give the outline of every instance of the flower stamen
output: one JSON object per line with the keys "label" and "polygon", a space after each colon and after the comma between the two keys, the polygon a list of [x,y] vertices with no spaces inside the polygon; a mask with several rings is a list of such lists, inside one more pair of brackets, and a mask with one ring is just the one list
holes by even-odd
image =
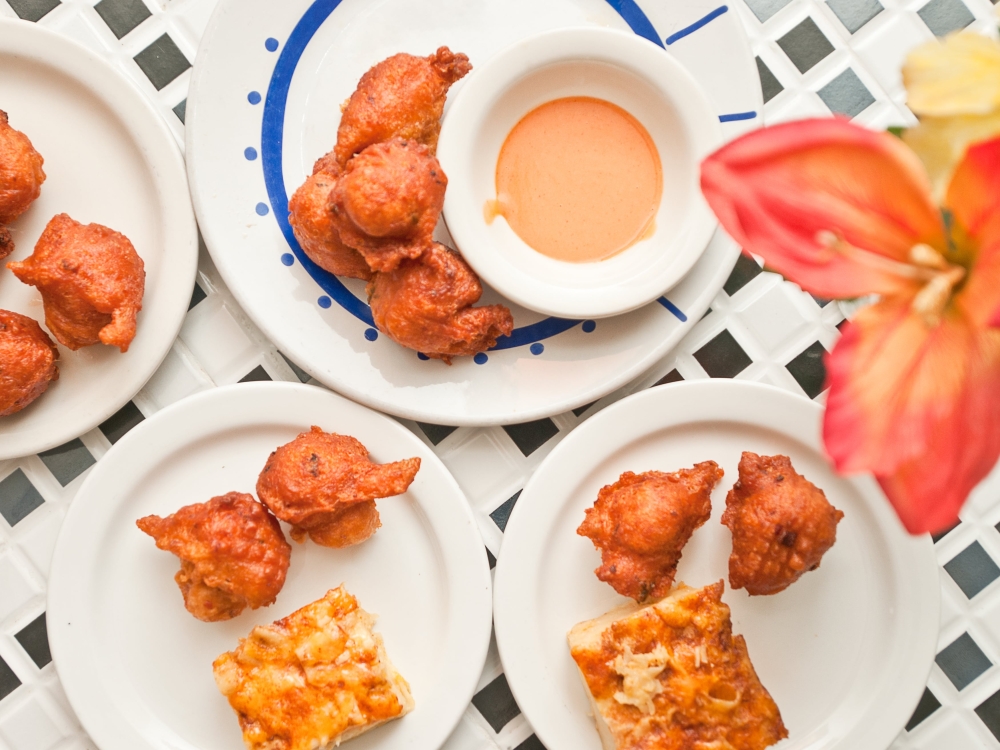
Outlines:
{"label": "flower stamen", "polygon": [[923,287],[913,300],[911,308],[915,313],[921,316],[928,327],[935,327],[940,324],[944,309],[951,298],[954,287],[964,279],[966,272],[964,268],[957,266],[951,266],[946,270],[937,274]]}

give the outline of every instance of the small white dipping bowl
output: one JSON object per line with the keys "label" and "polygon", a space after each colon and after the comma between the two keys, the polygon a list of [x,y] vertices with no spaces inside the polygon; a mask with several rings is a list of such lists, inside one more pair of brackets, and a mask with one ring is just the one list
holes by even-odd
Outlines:
{"label": "small white dipping bowl", "polygon": [[[507,298],[528,309],[563,318],[599,318],[625,313],[651,302],[682,280],[700,257],[718,224],[699,191],[699,166],[702,159],[721,145],[721,126],[695,79],[665,51],[633,34],[602,28],[578,27],[547,32],[519,42],[476,67],[455,96],[444,119],[437,155],[449,180],[444,207],[445,222],[459,250],[483,280]],[[511,228],[502,215],[487,224],[484,209],[488,201],[496,200],[496,168],[500,152],[509,133],[525,115],[546,102],[575,95],[605,99],[630,113],[647,129],[657,148],[662,166],[663,192],[652,235],[604,261],[578,263],[555,260],[532,249]]]}

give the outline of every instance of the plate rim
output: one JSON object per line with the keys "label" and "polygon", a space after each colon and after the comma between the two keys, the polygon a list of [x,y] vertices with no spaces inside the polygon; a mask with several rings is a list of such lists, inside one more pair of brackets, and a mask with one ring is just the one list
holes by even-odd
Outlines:
{"label": "plate rim", "polygon": [[[239,0],[219,0],[203,34],[190,81],[185,135],[188,176],[192,199],[206,245],[215,265],[230,291],[251,320],[293,362],[318,382],[353,400],[380,411],[413,421],[458,426],[493,426],[533,421],[567,412],[600,399],[643,375],[678,344],[702,317],[726,282],[740,255],[740,247],[720,229],[716,229],[698,262],[703,260],[711,245],[719,242],[722,246],[718,252],[724,260],[716,265],[715,271],[691,304],[685,307],[686,319],[661,338],[630,366],[619,370],[616,375],[570,398],[554,399],[530,409],[522,407],[499,409],[488,403],[471,415],[468,409],[446,413],[442,409],[425,408],[418,402],[381,397],[372,393],[360,382],[353,384],[323,371],[312,363],[308,352],[309,344],[282,335],[280,322],[262,314],[255,307],[249,291],[234,283],[234,267],[238,265],[238,254],[218,249],[234,245],[228,233],[220,230],[210,218],[209,201],[203,196],[199,181],[200,127],[206,65],[221,27],[231,14],[240,8]],[[731,22],[739,29],[740,52],[752,62],[753,54],[745,28],[737,16]],[[763,109],[763,93],[757,89],[758,112]],[[303,0],[303,12],[313,5]],[[404,390],[404,386],[394,388],[392,394]],[[754,125],[762,125],[762,116]]]}
{"label": "plate rim", "polygon": [[[572,454],[578,442],[590,440],[588,432],[607,435],[607,427],[642,412],[664,414],[656,426],[633,432],[630,440],[662,429],[717,420],[738,421],[760,426],[759,422],[733,412],[731,403],[780,406],[808,417],[815,426],[813,441],[802,441],[802,434],[792,434],[770,422],[765,427],[807,444],[824,455],[819,428],[823,406],[777,386],[751,381],[702,379],[653,388],[632,395],[597,413],[560,442],[536,469],[525,486],[520,501],[511,513],[497,559],[494,580],[494,624],[498,651],[512,694],[543,744],[551,750],[564,749],[550,719],[534,706],[524,685],[531,671],[516,654],[521,636],[511,602],[523,601],[525,596],[516,597],[518,584],[524,580],[512,566],[525,564],[523,554],[516,559],[513,550],[521,534],[540,527],[531,521],[532,509],[546,501],[531,499],[543,484],[550,465],[563,461],[562,456]],[[872,509],[881,527],[907,547],[897,558],[909,559],[915,572],[910,588],[917,593],[920,618],[915,620],[913,641],[921,647],[909,653],[917,655],[908,662],[903,689],[895,689],[885,710],[875,717],[877,724],[866,728],[864,745],[853,745],[851,750],[885,750],[904,727],[922,695],[934,663],[940,629],[940,575],[931,537],[913,537],[905,532],[871,475],[841,476],[866,497],[881,495],[885,503]],[[701,398],[705,414],[696,418],[677,418],[669,412],[670,402],[692,402]],[[604,457],[623,447],[627,442],[605,442]],[[840,741],[829,750],[846,750]],[[901,683],[896,674],[894,685]]]}
{"label": "plate rim", "polygon": [[[160,201],[164,250],[169,256],[160,269],[163,287],[194,288],[198,263],[198,230],[189,191],[185,163],[178,144],[162,116],[135,83],[108,61],[69,36],[21,19],[0,18],[0,51],[52,68],[78,83],[103,104],[118,118],[144,160],[144,168],[155,188]],[[185,319],[190,299],[187,292],[179,296],[170,315],[157,316],[157,328],[164,330],[162,344],[153,348],[155,355],[133,369],[136,374],[104,409],[93,411],[92,417],[71,423],[60,420],[45,439],[17,438],[0,422],[0,460],[32,455],[63,444],[96,427],[116,413],[146,385],[166,358],[178,336]]]}
{"label": "plate rim", "polygon": [[[108,510],[99,510],[108,504],[102,486],[114,485],[117,465],[147,448],[148,436],[175,428],[189,428],[195,415],[239,402],[258,400],[260,409],[280,418],[282,398],[316,402],[327,414],[354,412],[409,441],[425,466],[432,465],[448,490],[434,493],[437,498],[446,493],[453,499],[451,509],[437,512],[455,513],[453,525],[470,529],[467,549],[446,554],[444,562],[449,606],[448,626],[461,636],[461,658],[451,660],[449,680],[460,667],[464,684],[447,688],[449,714],[434,724],[435,733],[422,735],[417,746],[409,742],[408,747],[439,748],[457,725],[471,701],[487,657],[492,625],[492,585],[490,571],[483,542],[471,506],[451,473],[428,446],[404,426],[385,416],[323,388],[299,383],[263,382],[227,385],[185,398],[158,412],[127,433],[93,469],[78,492],[63,521],[53,553],[46,598],[48,633],[54,665],[69,702],[88,734],[103,750],[143,750],[163,747],[149,730],[141,733],[121,717],[117,698],[103,688],[98,658],[86,647],[98,609],[82,598],[90,587],[87,576],[98,573],[97,554],[85,530],[113,527],[115,513],[129,500],[121,498]],[[212,422],[211,428],[177,437],[164,433],[180,447],[222,430],[253,423],[254,416],[229,408],[225,422]],[[151,456],[145,464],[152,467],[161,463],[159,456]],[[464,559],[462,567],[447,562],[448,556]],[[141,746],[125,738],[143,739]],[[455,595],[456,583],[460,586],[460,596]]]}

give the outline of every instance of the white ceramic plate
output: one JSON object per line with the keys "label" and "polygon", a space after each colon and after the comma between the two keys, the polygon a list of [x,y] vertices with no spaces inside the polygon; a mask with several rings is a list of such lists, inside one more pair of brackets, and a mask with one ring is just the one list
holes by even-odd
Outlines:
{"label": "white ceramic plate", "polygon": [[[322,389],[294,384],[237,384],[188,398],[151,417],[118,442],[92,471],[72,504],[57,541],[49,584],[47,623],[54,660],[67,696],[88,733],[103,750],[242,750],[238,719],[214,684],[211,662],[259,624],[271,623],[320,597],[343,582],[364,608],[378,616],[376,630],[383,635],[389,657],[411,686],[416,705],[412,713],[351,741],[351,748],[434,750],[446,739],[470,701],[487,653],[491,623],[490,575],[485,550],[466,499],[439,459],[418,439],[398,423]],[[423,464],[407,494],[378,502],[383,527],[368,541],[343,551],[295,543],[285,586],[274,604],[221,623],[201,623],[186,612],[173,576],[180,564],[135,527],[135,519],[151,513],[166,515],[182,506],[231,491],[254,492],[257,477],[271,451],[313,425],[358,437],[381,463],[419,455]]]}
{"label": "white ceramic plate", "polygon": [[789,455],[796,469],[819,487],[845,516],[838,528],[837,541],[816,572],[810,572],[783,593],[767,598],[727,589],[723,600],[731,606],[735,633],[744,634],[756,671],[778,705],[791,736],[775,747],[785,750],[884,750],[901,731],[922,694],[934,658],[939,622],[938,572],[931,540],[908,536],[872,478],[840,478],[825,460],[820,441],[821,408],[817,404],[773,387],[737,381],[700,381],[651,389],[613,405],[574,431],[548,456],[525,487],[507,526],[495,575],[495,629],[501,658],[513,695],[548,750],[598,750],[601,746],[582,683],[566,643],[566,634],[575,623],[594,618],[626,600],[592,574],[601,559],[590,540],[574,533],[602,486],[615,482],[623,471],[673,470],[714,459],[726,472],[713,497],[713,518],[696,532],[683,553],[677,580],[699,588],[727,577],[732,537],[720,523],[727,492],[736,480],[741,451]]}
{"label": "white ceramic plate", "polygon": [[[186,133],[189,177],[200,225],[216,265],[244,309],[279,348],[319,381],[374,408],[417,420],[455,425],[514,423],[565,411],[598,398],[641,374],[669,350],[702,315],[732,269],[739,249],[719,232],[689,275],[664,298],[627,315],[595,322],[554,319],[512,305],[516,331],[493,351],[446,366],[398,346],[374,330],[362,282],[342,282],[315,267],[300,251],[287,223],[287,199],[311,170],[314,160],[334,146],[342,102],[353,92],[361,75],[376,62],[401,51],[425,55],[443,45],[467,53],[475,66],[516,41],[546,30],[581,24],[637,31],[667,48],[703,87],[728,136],[759,124],[762,96],[754,58],[736,12],[713,0],[674,2],[619,0],[376,0],[221,0],[205,32],[192,79]],[[483,303],[502,301],[488,289]]]}
{"label": "white ceramic plate", "polygon": [[157,369],[177,335],[190,302],[197,262],[197,230],[187,187],[183,160],[171,132],[140,91],[101,57],[72,40],[32,23],[0,18],[0,108],[8,113],[11,126],[26,133],[43,157],[47,177],[38,200],[11,227],[17,251],[0,264],[0,307],[32,317],[44,325],[44,314],[38,290],[21,283],[6,267],[6,261],[26,259],[49,219],[63,212],[82,222],[103,224],[127,235],[145,263],[146,285],[137,334],[126,355],[114,348],[97,344],[74,352],[60,345],[59,378],[35,403],[15,415],[0,418],[0,459],[32,454],[60,445],[97,426],[129,401]]}

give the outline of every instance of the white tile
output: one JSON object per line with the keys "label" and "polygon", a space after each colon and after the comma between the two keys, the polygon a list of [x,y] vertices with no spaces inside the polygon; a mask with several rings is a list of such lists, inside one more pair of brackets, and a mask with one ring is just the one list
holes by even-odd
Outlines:
{"label": "white tile", "polygon": [[13,556],[10,552],[0,555],[0,590],[3,594],[0,598],[0,620],[4,619],[38,593],[29,581],[24,573],[14,562]]}
{"label": "white tile", "polygon": [[21,550],[43,576],[48,577],[56,540],[65,514],[65,506],[46,506],[35,512],[43,514],[37,521],[33,519],[30,525],[25,530],[18,529],[17,538],[17,544]]}
{"label": "white tile", "polygon": [[779,283],[748,305],[741,313],[742,320],[750,331],[767,351],[773,351],[785,341],[808,330],[810,326],[805,316],[809,312],[797,298],[802,294],[789,284]]}
{"label": "white tile", "polygon": [[517,467],[504,453],[501,448],[488,432],[481,432],[451,451],[442,458],[473,505],[495,498],[493,493],[502,486],[511,482],[518,475]]}
{"label": "white tile", "polygon": [[467,713],[462,718],[454,731],[442,747],[442,750],[495,750],[499,747],[490,737],[488,733],[473,720]]}
{"label": "white tile", "polygon": [[159,368],[141,392],[142,398],[156,405],[157,408],[163,408],[186,396],[211,388],[214,384],[210,378],[193,360],[186,356],[185,347],[175,344]]}
{"label": "white tile", "polygon": [[954,711],[937,722],[933,728],[922,736],[918,747],[922,750],[992,750],[998,746],[995,742],[991,742],[983,734],[989,734],[985,727],[978,731],[979,719],[970,711],[964,717],[962,712]]}
{"label": "white tile", "polygon": [[915,47],[934,37],[915,14],[899,12],[890,24],[880,24],[858,42],[854,48],[867,69],[890,94],[899,90],[902,84],[901,70],[907,54]]}
{"label": "white tile", "polygon": [[12,750],[48,750],[63,738],[63,733],[39,702],[37,694],[34,694],[7,714],[0,723],[0,734]]}
{"label": "white tile", "polygon": [[[257,352],[250,339],[230,313],[216,296],[204,300],[189,313],[180,333],[180,337],[200,364],[217,384],[236,380],[252,368],[246,367],[258,357]],[[237,372],[241,374],[234,377]]]}

